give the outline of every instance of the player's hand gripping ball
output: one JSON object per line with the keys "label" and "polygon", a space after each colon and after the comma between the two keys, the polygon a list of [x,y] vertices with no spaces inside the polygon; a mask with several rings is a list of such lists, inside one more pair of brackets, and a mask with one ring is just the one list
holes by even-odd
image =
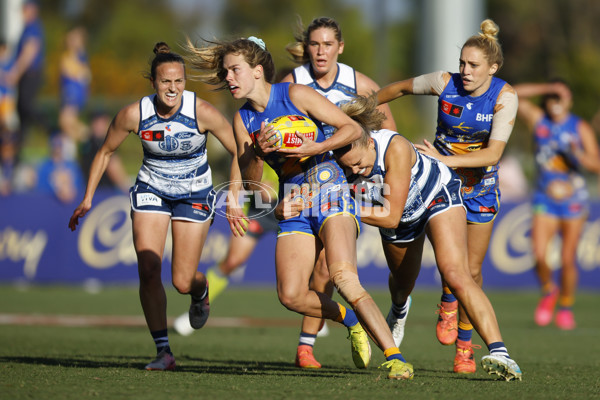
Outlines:
{"label": "player's hand gripping ball", "polygon": [[310,119],[306,117],[297,115],[284,115],[276,118],[270,122],[276,135],[270,139],[275,139],[273,145],[274,146],[280,145],[282,149],[289,148],[296,148],[302,146],[302,140],[295,133],[299,132],[305,136],[307,140],[315,141],[318,135],[318,129],[315,123]]}

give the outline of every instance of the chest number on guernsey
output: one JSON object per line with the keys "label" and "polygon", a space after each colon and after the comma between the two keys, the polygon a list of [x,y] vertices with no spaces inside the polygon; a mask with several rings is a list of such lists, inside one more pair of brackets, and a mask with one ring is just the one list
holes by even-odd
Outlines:
{"label": "chest number on guernsey", "polygon": [[492,120],[493,114],[486,114],[478,113],[477,112],[476,121],[483,122],[491,122]]}

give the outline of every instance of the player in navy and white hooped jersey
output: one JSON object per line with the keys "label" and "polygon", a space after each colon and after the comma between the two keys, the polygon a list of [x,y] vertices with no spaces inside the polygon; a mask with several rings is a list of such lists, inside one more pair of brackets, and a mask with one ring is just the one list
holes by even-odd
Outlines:
{"label": "player in navy and white hooped jersey", "polygon": [[[393,83],[378,91],[378,102],[385,103],[405,95],[438,95],[438,112],[436,136],[433,145],[425,140],[423,145],[415,145],[419,151],[439,159],[458,173],[462,181],[462,192],[467,213],[468,228],[469,269],[477,282],[481,285],[483,281],[481,269],[490,241],[494,220],[500,205],[500,193],[498,187],[497,165],[503,153],[515,123],[518,101],[515,91],[509,84],[494,76],[503,65],[502,50],[497,38],[498,26],[489,18],[481,23],[481,32],[467,39],[461,50],[459,61],[459,73],[452,74],[440,71]],[[473,328],[466,313],[458,311],[460,305],[447,285],[443,284],[436,334],[439,341],[445,345],[457,344],[453,370],[458,373],[474,373],[477,368],[472,358],[471,340]],[[507,356],[502,344],[498,344],[496,353],[501,357]]]}
{"label": "player in navy and white hooped jersey", "polygon": [[393,131],[380,130],[380,121],[385,117],[375,109],[376,97],[360,97],[342,106],[343,111],[363,125],[363,136],[350,145],[333,151],[339,163],[355,176],[356,195],[363,203],[360,207],[362,222],[379,227],[385,256],[393,279],[389,282],[392,299],[400,297],[406,301],[413,288],[420,269],[425,233],[432,245],[440,274],[478,328],[478,332],[490,349],[490,355],[481,359],[486,367],[490,356],[495,363],[494,371],[508,380],[521,378],[521,372],[517,364],[509,358],[501,359],[494,355],[495,344],[500,343],[504,346],[493,308],[484,292],[468,271],[468,258],[466,214],[461,195],[461,182],[457,174],[435,158],[419,153],[407,139]]}
{"label": "player in navy and white hooped jersey", "polygon": [[[302,64],[283,77],[282,82],[291,82],[303,84],[312,88],[338,106],[350,101],[356,94],[363,95],[368,95],[379,90],[379,85],[367,76],[348,65],[341,63],[338,59],[343,53],[345,45],[340,25],[335,19],[327,17],[320,17],[312,20],[305,30],[300,18],[298,18],[298,28],[294,35],[296,41],[285,48],[291,54],[295,62]],[[324,321],[304,316],[296,356],[296,365],[302,368],[317,368],[321,365],[315,358],[313,352],[316,337]],[[333,295],[333,286],[329,279],[324,252],[321,252],[311,279],[311,288]],[[388,117],[383,123],[383,128],[396,130],[396,126],[388,104],[382,104],[377,108]],[[325,124],[322,128],[326,138],[330,137],[335,131],[333,127]]]}
{"label": "player in navy and white hooped jersey", "polygon": [[[354,364],[360,368],[366,368],[372,356],[367,331],[373,335],[374,340],[385,354],[389,379],[413,379],[412,366],[405,361],[395,344],[384,318],[376,304],[359,282],[356,261],[356,239],[358,232],[356,210],[343,172],[330,153],[334,149],[349,144],[361,135],[360,127],[337,107],[315,91],[305,85],[286,83],[271,84],[276,73],[272,57],[263,41],[255,37],[230,41],[213,42],[203,47],[189,46],[191,64],[202,72],[203,81],[219,85],[229,90],[234,99],[243,99],[247,101],[235,116],[233,122],[241,169],[245,180],[260,181],[263,163],[267,162],[278,174],[281,192],[286,200],[283,207],[291,202],[296,205],[295,214],[280,222],[275,257],[278,298],[285,307],[300,314],[330,319],[343,324],[348,328]],[[291,114],[309,117],[318,125],[322,122],[335,127],[337,132],[326,140],[320,133],[315,141],[309,141],[301,135],[302,146],[291,149],[282,149],[280,145],[273,145],[275,134],[269,122],[278,116]],[[347,308],[323,293],[309,289],[309,280],[317,256],[321,249],[325,248],[330,276],[340,294],[352,308]],[[300,202],[292,199],[295,189],[306,186],[308,191],[300,190]]]}
{"label": "player in navy and white hooped jersey", "polygon": [[[161,276],[161,269],[166,239],[170,226],[173,238],[172,259],[172,283],[179,293],[192,296],[189,316],[191,325],[198,330],[205,324],[209,314],[208,284],[204,275],[197,270],[203,248],[214,213],[211,173],[206,158],[206,137],[209,132],[215,136],[232,156],[230,181],[241,181],[235,143],[231,126],[220,112],[210,104],[185,89],[186,76],[184,59],[171,51],[167,43],[159,42],[154,49],[155,54],[148,77],[156,93],[125,107],[119,111],[109,127],[104,143],[97,153],[91,166],[86,192],[83,201],[75,210],[69,222],[70,230],[75,230],[81,218],[91,209],[94,193],[112,155],[132,131],[140,136],[144,153],[144,159],[135,184],[130,191],[133,240],[137,256],[140,281],[140,300],[148,327],[155,343],[157,354],[156,358],[145,366],[146,370],[175,370],[175,359],[170,348],[167,329],[166,298]],[[232,202],[228,206],[229,222],[233,233],[244,233],[243,215],[236,203]]]}

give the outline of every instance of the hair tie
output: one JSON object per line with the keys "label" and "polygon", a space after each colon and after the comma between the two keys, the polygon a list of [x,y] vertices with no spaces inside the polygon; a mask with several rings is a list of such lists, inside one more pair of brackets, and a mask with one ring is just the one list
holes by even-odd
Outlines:
{"label": "hair tie", "polygon": [[262,50],[266,51],[266,46],[263,40],[254,36],[251,36],[246,39],[258,45]]}

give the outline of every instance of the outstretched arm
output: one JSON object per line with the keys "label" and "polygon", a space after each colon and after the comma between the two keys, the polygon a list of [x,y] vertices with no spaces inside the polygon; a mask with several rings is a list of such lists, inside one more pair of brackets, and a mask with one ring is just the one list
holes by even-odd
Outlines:
{"label": "outstretched arm", "polygon": [[95,156],[90,169],[88,181],[84,197],[81,203],[74,211],[69,222],[69,227],[73,232],[79,223],[79,218],[84,217],[91,208],[94,194],[97,188],[98,184],[108,165],[112,155],[120,145],[127,137],[130,132],[137,130],[140,118],[139,105],[139,101],[122,109],[116,116],[110,124],[104,143]]}
{"label": "outstretched arm", "polygon": [[556,94],[560,99],[566,103],[570,103],[572,96],[570,90],[565,84],[558,82],[553,83],[526,83],[518,84],[513,86],[518,96],[519,100],[518,115],[527,125],[529,129],[533,129],[536,123],[544,116],[544,109],[530,100],[533,97]]}
{"label": "outstretched arm", "polygon": [[236,143],[231,125],[226,119],[221,112],[208,102],[197,98],[196,101],[196,111],[198,126],[201,131],[210,131],[221,143],[230,154],[231,158],[229,181],[229,185],[226,214],[232,233],[236,236],[243,236],[245,232],[247,219],[238,203],[239,194],[241,187],[241,174],[238,162]]}

